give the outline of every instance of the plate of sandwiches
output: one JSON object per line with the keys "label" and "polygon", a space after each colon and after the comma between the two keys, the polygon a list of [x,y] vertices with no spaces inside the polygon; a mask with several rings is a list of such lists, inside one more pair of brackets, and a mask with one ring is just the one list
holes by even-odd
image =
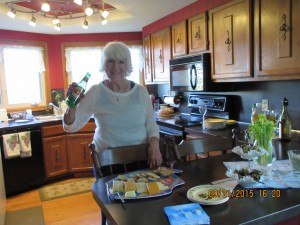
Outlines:
{"label": "plate of sandwiches", "polygon": [[115,178],[111,180],[106,183],[107,193],[115,199],[136,199],[157,197],[167,195],[171,193],[176,186],[183,185],[185,182],[179,177],[170,169],[162,167],[155,170],[141,170],[119,175]]}

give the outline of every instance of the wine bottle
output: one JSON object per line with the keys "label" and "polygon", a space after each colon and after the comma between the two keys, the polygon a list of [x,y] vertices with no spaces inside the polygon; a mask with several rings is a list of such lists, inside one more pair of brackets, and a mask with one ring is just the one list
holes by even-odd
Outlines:
{"label": "wine bottle", "polygon": [[282,141],[290,141],[291,139],[291,121],[288,112],[287,108],[288,104],[288,101],[285,97],[282,102],[282,111],[281,115],[279,119],[279,139]]}
{"label": "wine bottle", "polygon": [[252,124],[258,120],[258,114],[256,106],[256,104],[253,104],[252,109],[251,118],[251,122]]}
{"label": "wine bottle", "polygon": [[79,102],[80,99],[82,95],[85,91],[87,83],[91,75],[88,71],[86,74],[78,84],[77,83],[76,91],[67,96],[66,103],[69,107],[75,108]]}

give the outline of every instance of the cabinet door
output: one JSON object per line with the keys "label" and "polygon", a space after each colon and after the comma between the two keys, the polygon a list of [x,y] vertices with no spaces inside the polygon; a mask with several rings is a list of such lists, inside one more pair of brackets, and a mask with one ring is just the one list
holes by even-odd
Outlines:
{"label": "cabinet door", "polygon": [[172,25],[172,50],[173,56],[174,58],[180,56],[182,56],[187,54],[187,24],[185,20],[181,22],[174,25]]}
{"label": "cabinet door", "polygon": [[93,167],[93,165],[88,146],[92,141],[93,139],[93,134],[75,134],[71,135],[67,135],[67,144],[68,152],[69,168],[70,172],[76,172],[91,171]]}
{"label": "cabinet door", "polygon": [[44,161],[45,163],[46,177],[52,177],[68,173],[67,152],[66,146],[67,146],[66,142],[66,138],[64,134],[63,136],[49,137],[51,138],[44,138],[43,141]]}
{"label": "cabinet door", "polygon": [[235,0],[221,6],[210,11],[210,24],[211,40],[212,62],[212,80],[231,78],[245,78],[252,76],[252,69],[251,40],[252,36],[251,21],[250,4],[249,0]]}
{"label": "cabinet door", "polygon": [[170,33],[170,29],[169,27],[165,29],[152,34],[151,37],[151,47],[153,75],[153,81],[158,82],[168,82],[169,80],[169,61],[171,57],[171,46]]}
{"label": "cabinet door", "polygon": [[256,76],[260,77],[264,76],[269,79],[285,79],[296,78],[296,73],[299,79],[300,76],[300,24],[300,0],[256,0],[255,3],[255,70]]}
{"label": "cabinet door", "polygon": [[208,50],[207,28],[207,13],[205,12],[188,19],[188,40],[189,54],[199,53],[199,52],[203,51]]}
{"label": "cabinet door", "polygon": [[143,39],[143,43],[144,59],[144,77],[145,83],[151,83],[152,81],[152,71],[151,54],[151,43],[150,34]]}

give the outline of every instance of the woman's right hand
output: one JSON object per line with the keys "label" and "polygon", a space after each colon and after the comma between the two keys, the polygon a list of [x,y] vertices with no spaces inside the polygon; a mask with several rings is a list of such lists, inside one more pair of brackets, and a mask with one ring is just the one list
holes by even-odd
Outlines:
{"label": "woman's right hand", "polygon": [[[74,83],[71,83],[68,87],[67,91],[66,96],[68,96],[73,93],[79,92],[81,90],[77,87],[79,87],[77,83],[76,82],[72,82]],[[82,93],[80,97],[83,97],[83,95]]]}

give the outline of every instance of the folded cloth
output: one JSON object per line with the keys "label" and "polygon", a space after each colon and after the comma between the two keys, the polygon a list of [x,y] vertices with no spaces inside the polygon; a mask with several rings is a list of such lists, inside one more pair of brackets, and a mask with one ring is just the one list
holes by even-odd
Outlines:
{"label": "folded cloth", "polygon": [[20,157],[22,158],[31,157],[32,155],[31,142],[30,135],[30,131],[26,131],[24,132],[20,132],[18,133],[20,146],[21,147],[20,152]]}
{"label": "folded cloth", "polygon": [[199,204],[195,203],[188,203],[190,204],[185,204],[165,207],[164,210],[168,218],[171,225],[183,225],[202,224],[210,224],[210,219],[209,217]]}
{"label": "folded cloth", "polygon": [[9,134],[3,135],[3,145],[4,155],[6,159],[20,156],[20,146],[18,138],[18,134],[14,133],[13,134]]}

